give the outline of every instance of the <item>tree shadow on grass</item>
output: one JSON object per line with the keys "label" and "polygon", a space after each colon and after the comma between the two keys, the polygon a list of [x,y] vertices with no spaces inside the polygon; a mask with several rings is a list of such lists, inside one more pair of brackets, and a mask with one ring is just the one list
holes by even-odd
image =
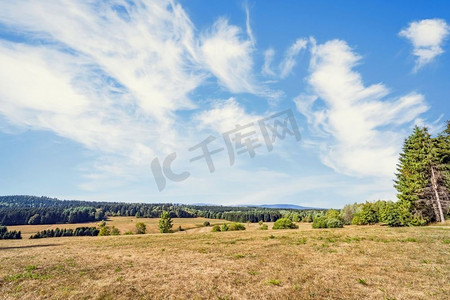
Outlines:
{"label": "tree shadow on grass", "polygon": [[34,248],[45,247],[59,246],[61,244],[43,244],[39,245],[30,245],[18,246],[4,247],[0,247],[0,250],[20,249],[30,248]]}

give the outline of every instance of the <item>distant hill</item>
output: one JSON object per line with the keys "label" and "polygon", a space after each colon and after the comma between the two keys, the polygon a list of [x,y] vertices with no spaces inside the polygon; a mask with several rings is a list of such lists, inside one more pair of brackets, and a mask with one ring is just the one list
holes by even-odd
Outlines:
{"label": "distant hill", "polygon": [[[292,204],[238,204],[236,205],[227,205],[227,207],[259,207],[263,208],[282,209],[299,209],[303,210],[305,209],[309,210],[316,209],[321,210],[325,208],[323,208],[303,206]],[[219,204],[201,203],[193,203],[188,205],[199,206],[220,206]]]}
{"label": "distant hill", "polygon": [[317,209],[319,210],[323,208],[318,208],[301,206],[292,204],[265,204],[263,205],[254,205],[258,207],[277,209],[289,209],[308,210],[313,210]]}
{"label": "distant hill", "polygon": [[[292,204],[265,204],[261,205],[253,204],[251,205],[243,204],[241,205],[227,205],[227,207],[254,207],[259,208],[280,209],[286,209],[307,210],[321,210],[324,208],[318,208],[301,206]],[[216,204],[200,203],[193,203],[192,206],[221,206]]]}

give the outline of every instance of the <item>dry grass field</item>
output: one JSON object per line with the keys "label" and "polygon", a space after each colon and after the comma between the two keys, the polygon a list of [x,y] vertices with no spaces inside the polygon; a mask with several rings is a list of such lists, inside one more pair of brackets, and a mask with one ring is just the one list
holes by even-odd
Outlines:
{"label": "dry grass field", "polygon": [[[0,240],[0,299],[247,299],[450,299],[450,226],[432,226],[413,228],[393,228],[378,226],[349,226],[343,229],[312,229],[310,224],[301,224],[298,230],[257,230],[258,224],[251,224],[246,231],[211,233],[209,228],[198,228],[174,234],[154,234],[125,236],[52,238],[35,240]],[[114,224],[123,231],[137,220],[130,218],[113,218],[108,226]],[[203,219],[174,220],[176,226],[194,227],[203,223]],[[157,219],[145,221],[153,228],[157,223]]]}
{"label": "dry grass field", "polygon": [[[147,229],[147,233],[159,233],[158,223],[160,219],[156,218],[146,218],[124,217],[110,217],[105,224],[108,226],[114,226],[120,230],[122,234],[128,231],[135,232],[135,223],[140,222],[146,224]],[[42,225],[30,225],[8,226],[8,230],[12,230],[21,231],[23,238],[28,239],[31,235],[43,230],[62,228],[73,229],[84,226],[87,227],[93,227],[98,226],[99,222],[92,222],[90,223],[68,224]],[[180,225],[184,230],[202,227],[204,221],[208,220],[212,225],[217,224],[221,224],[228,221],[223,220],[200,218],[173,218],[173,229],[177,231]]]}

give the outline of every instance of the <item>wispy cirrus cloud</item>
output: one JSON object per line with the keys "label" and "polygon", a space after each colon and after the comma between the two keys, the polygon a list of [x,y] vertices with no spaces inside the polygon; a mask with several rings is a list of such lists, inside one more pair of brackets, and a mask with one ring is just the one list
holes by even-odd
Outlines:
{"label": "wispy cirrus cloud", "polygon": [[211,129],[219,133],[222,133],[234,129],[236,125],[246,125],[263,117],[261,116],[246,112],[245,107],[239,104],[234,97],[232,97],[226,100],[215,100],[213,103],[211,108],[203,111],[195,115],[195,119],[199,124],[199,129]]}
{"label": "wispy cirrus cloud", "polygon": [[375,176],[391,178],[394,173],[402,138],[400,132],[401,126],[413,121],[428,108],[422,95],[414,92],[397,98],[388,98],[389,92],[388,88],[382,84],[364,85],[361,75],[352,69],[360,62],[361,57],[357,54],[342,40],[333,40],[317,46],[312,39],[311,60],[309,70],[308,82],[311,93],[302,94],[295,99],[298,110],[307,117],[308,122],[317,138],[316,144],[319,148],[322,162],[340,173],[357,176]]}
{"label": "wispy cirrus cloud", "polygon": [[204,33],[201,39],[201,43],[200,47],[203,60],[206,66],[222,85],[234,93],[240,93],[244,92],[253,93],[258,93],[258,87],[252,74],[253,66],[252,54],[254,50],[254,45],[251,37],[244,37],[242,31],[239,27],[228,24],[228,20],[224,18],[219,18],[208,32]]}
{"label": "wispy cirrus cloud", "polygon": [[296,58],[301,50],[306,48],[307,44],[308,43],[306,39],[298,39],[286,52],[283,60],[280,65],[280,77],[283,78],[287,77],[295,66],[296,64]]}
{"label": "wispy cirrus cloud", "polygon": [[263,75],[275,76],[276,75],[274,71],[272,70],[271,65],[275,54],[275,50],[272,48],[270,48],[265,51],[264,52],[264,63],[261,71]]}
{"label": "wispy cirrus cloud", "polygon": [[308,42],[306,39],[297,39],[286,51],[282,60],[276,68],[277,72],[273,70],[272,64],[275,54],[275,50],[272,48],[267,49],[264,53],[264,63],[261,71],[263,75],[270,76],[277,76],[283,79],[290,75],[293,69],[297,63],[296,59],[300,52],[302,50],[307,48]]}
{"label": "wispy cirrus cloud", "polygon": [[254,40],[251,31],[247,9],[247,37],[240,28],[230,24],[225,18],[220,18],[208,29],[198,31],[180,4],[170,1],[118,1],[92,2],[18,1],[1,3],[0,22],[20,38],[0,41],[0,60],[2,64],[0,71],[0,112],[6,120],[18,126],[40,130],[49,130],[63,137],[73,140],[105,155],[90,172],[90,178],[102,177],[101,173],[126,176],[142,169],[143,162],[149,162],[154,155],[175,150],[185,138],[185,121],[178,117],[179,112],[197,108],[196,100],[189,95],[213,75],[224,89],[233,93],[274,94],[253,77],[253,62]]}
{"label": "wispy cirrus cloud", "polygon": [[399,36],[409,39],[413,46],[413,54],[417,57],[414,71],[417,71],[425,65],[433,61],[435,57],[445,52],[442,47],[444,41],[449,34],[450,30],[450,26],[442,19],[423,19],[425,20],[415,21],[410,23],[407,28],[400,31]]}

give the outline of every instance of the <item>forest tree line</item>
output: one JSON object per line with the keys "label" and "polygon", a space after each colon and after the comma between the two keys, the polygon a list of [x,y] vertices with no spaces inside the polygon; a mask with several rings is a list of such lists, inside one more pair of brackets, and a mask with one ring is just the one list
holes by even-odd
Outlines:
{"label": "forest tree line", "polygon": [[127,203],[109,202],[75,201],[60,200],[46,197],[26,196],[2,196],[0,199],[0,225],[8,226],[17,225],[25,225],[75,223],[94,222],[104,220],[111,216],[130,216],[146,218],[159,218],[164,211],[168,212],[171,218],[187,218],[202,217],[216,219],[223,219],[234,222],[274,222],[287,213],[293,213],[299,221],[304,217],[312,220],[314,214],[320,213],[320,210],[298,210],[251,207],[216,206],[208,206],[186,205],[165,203],[161,204],[149,203]]}
{"label": "forest tree line", "polygon": [[7,239],[21,239],[21,232],[19,231],[8,231],[6,226],[0,226],[0,240]]}
{"label": "forest tree line", "polygon": [[79,236],[98,236],[100,231],[99,228],[95,227],[79,227],[74,230],[72,229],[59,229],[59,228],[40,231],[35,234],[30,236],[30,239],[48,238],[55,237]]}

